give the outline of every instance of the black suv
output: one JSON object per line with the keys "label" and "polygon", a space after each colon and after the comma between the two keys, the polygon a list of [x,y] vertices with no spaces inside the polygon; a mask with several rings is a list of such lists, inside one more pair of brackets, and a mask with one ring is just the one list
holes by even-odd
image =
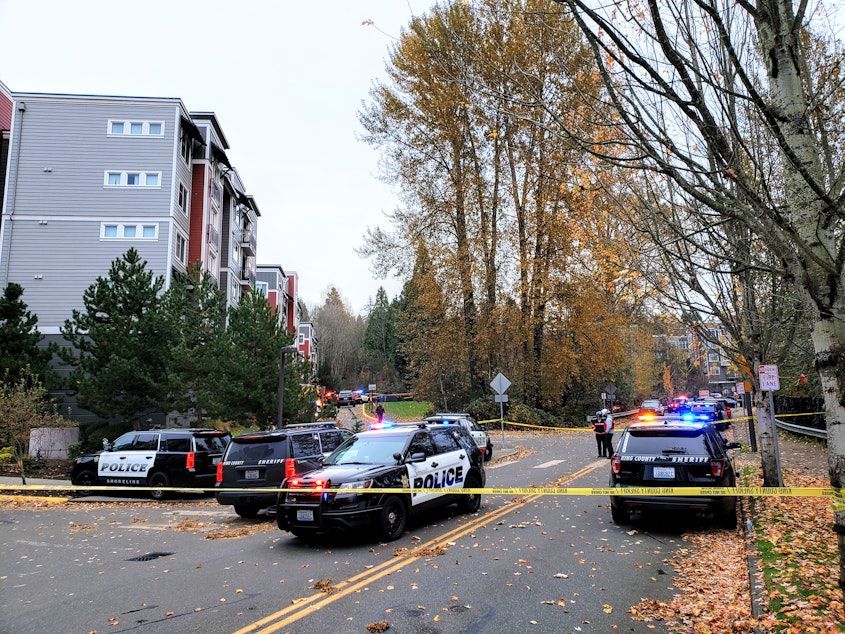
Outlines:
{"label": "black suv", "polygon": [[94,453],[84,454],[75,459],[71,474],[72,484],[79,486],[134,486],[153,487],[149,494],[153,499],[160,500],[165,498],[167,492],[162,489],[169,487],[189,488],[193,487],[208,488],[213,487],[217,466],[231,437],[228,432],[202,428],[135,431],[125,433],[109,444],[104,438],[104,450]]}
{"label": "black suv", "polygon": [[[731,450],[740,448],[740,442],[727,442],[712,423],[665,419],[651,422],[630,424],[622,433],[611,461],[610,487],[623,489],[627,487],[732,487],[736,485],[736,475]],[[610,500],[613,521],[619,523],[628,523],[633,511],[664,510],[683,510],[715,518],[719,525],[728,528],[736,527],[736,497],[730,496],[631,496],[613,495]]]}
{"label": "black suv", "polygon": [[[409,515],[433,507],[457,502],[463,511],[474,514],[481,506],[481,495],[477,492],[464,495],[441,493],[437,489],[456,488],[479,489],[486,483],[483,455],[467,431],[458,425],[431,425],[422,422],[357,433],[335,450],[324,462],[324,467],[300,477],[288,478],[283,484],[277,507],[277,522],[280,529],[305,538],[319,533],[374,527],[385,541],[396,540],[404,532]],[[366,493],[369,488],[420,488],[421,492]]]}
{"label": "black suv", "polygon": [[216,487],[223,489],[265,489],[261,491],[216,491],[216,500],[222,505],[233,505],[236,513],[243,518],[252,518],[257,516],[260,510],[270,508],[274,510],[278,495],[277,489],[284,478],[308,472],[321,466],[324,457],[353,435],[350,431],[337,427],[335,422],[323,422],[288,426],[279,430],[249,433],[233,438],[217,468]]}

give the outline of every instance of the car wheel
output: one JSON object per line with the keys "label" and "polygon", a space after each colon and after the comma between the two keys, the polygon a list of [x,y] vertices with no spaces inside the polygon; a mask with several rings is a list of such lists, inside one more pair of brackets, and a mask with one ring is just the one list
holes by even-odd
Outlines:
{"label": "car wheel", "polygon": [[408,512],[404,502],[399,496],[391,495],[385,498],[379,520],[379,530],[385,541],[392,541],[398,539],[404,531],[407,520]]}
{"label": "car wheel", "polygon": [[249,519],[255,518],[258,514],[260,510],[260,507],[253,505],[234,505],[234,509],[238,516],[242,518]]}
{"label": "car wheel", "polygon": [[615,507],[611,504],[611,515],[614,523],[624,524],[630,522],[630,513],[628,510],[621,507]]}
{"label": "car wheel", "polygon": [[[95,473],[91,471],[83,471],[77,475],[73,483],[75,486],[94,486],[97,482],[97,478]],[[87,496],[91,494],[92,490],[83,489],[75,491],[78,496]]]}
{"label": "car wheel", "polygon": [[485,453],[484,457],[484,461],[487,462],[491,460],[492,458],[492,453],[493,449],[492,444],[488,442]]}
{"label": "car wheel", "polygon": [[[477,493],[472,493],[462,496],[460,504],[462,510],[467,514],[475,513],[480,509],[481,503],[481,494]],[[480,484],[476,476],[471,476],[466,479],[464,488],[480,488]]]}
{"label": "car wheel", "polygon": [[170,486],[169,478],[166,473],[161,472],[157,472],[150,477],[149,486],[154,488],[148,492],[150,496],[153,500],[160,501],[166,499],[168,493],[162,489]]}
{"label": "car wheel", "polygon": [[724,513],[717,517],[717,525],[722,528],[729,529],[736,529],[738,521],[737,520],[736,506],[734,505],[730,511]]}

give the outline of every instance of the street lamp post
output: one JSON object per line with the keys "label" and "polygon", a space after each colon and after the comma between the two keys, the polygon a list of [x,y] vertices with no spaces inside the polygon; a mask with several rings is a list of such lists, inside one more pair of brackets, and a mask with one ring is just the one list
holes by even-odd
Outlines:
{"label": "street lamp post", "polygon": [[280,369],[279,373],[278,396],[277,428],[283,427],[283,410],[284,394],[285,372],[285,353],[296,353],[299,349],[295,346],[285,346],[280,349],[279,359]]}

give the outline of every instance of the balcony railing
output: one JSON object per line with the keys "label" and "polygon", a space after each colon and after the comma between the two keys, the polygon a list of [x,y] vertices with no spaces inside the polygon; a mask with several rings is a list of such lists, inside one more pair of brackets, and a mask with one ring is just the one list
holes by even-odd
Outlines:
{"label": "balcony railing", "polygon": [[246,255],[256,255],[257,239],[255,231],[250,229],[242,230],[241,241],[240,239],[241,246]]}

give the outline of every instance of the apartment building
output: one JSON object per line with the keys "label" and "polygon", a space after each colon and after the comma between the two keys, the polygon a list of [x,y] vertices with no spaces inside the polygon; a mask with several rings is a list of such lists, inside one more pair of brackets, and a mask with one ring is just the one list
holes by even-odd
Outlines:
{"label": "apartment building", "polygon": [[0,147],[6,154],[1,226],[0,231],[0,285],[15,281],[24,287],[24,301],[39,320],[39,331],[55,336],[74,308],[82,309],[83,292],[100,276],[107,275],[111,262],[134,246],[155,274],[163,276],[168,287],[175,273],[186,273],[189,263],[197,261],[216,278],[233,306],[245,291],[255,285],[258,207],[226,156],[227,141],[213,112],[190,113],[179,98],[124,97],[13,92],[0,85],[0,129],[7,144]]}

